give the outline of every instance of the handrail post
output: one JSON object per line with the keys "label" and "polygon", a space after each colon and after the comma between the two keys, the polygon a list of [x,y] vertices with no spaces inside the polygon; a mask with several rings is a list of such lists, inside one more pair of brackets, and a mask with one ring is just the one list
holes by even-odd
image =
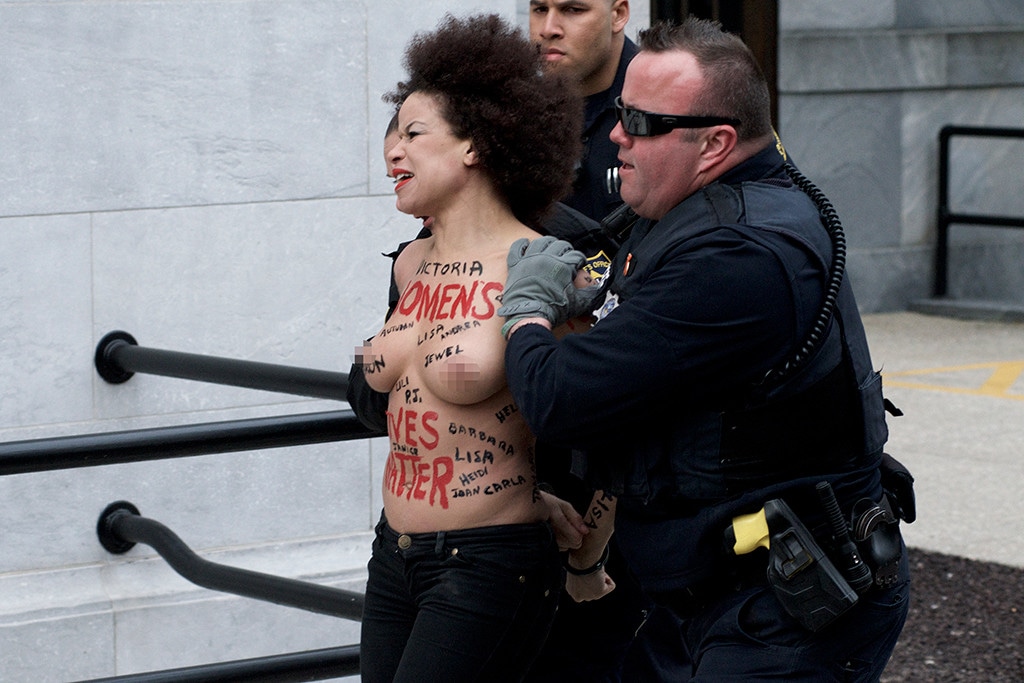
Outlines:
{"label": "handrail post", "polygon": [[937,239],[935,269],[935,279],[933,293],[934,297],[943,297],[947,294],[948,282],[948,248],[949,226],[948,190],[949,170],[949,148],[953,127],[945,126],[940,130],[939,141],[938,198],[937,205]]}
{"label": "handrail post", "polygon": [[131,334],[121,331],[113,331],[104,336],[98,343],[94,357],[94,363],[98,373],[107,383],[118,384],[127,382],[135,373],[124,369],[115,356],[116,352],[125,345],[137,346],[137,342]]}

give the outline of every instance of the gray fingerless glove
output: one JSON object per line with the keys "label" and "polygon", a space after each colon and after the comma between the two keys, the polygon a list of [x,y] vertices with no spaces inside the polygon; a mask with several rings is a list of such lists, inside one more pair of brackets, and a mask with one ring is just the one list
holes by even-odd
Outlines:
{"label": "gray fingerless glove", "polygon": [[532,317],[543,317],[556,327],[587,310],[597,293],[599,286],[577,289],[573,282],[576,272],[586,261],[585,256],[566,242],[550,236],[545,236],[532,241],[522,238],[512,244],[507,258],[508,274],[501,300],[503,304],[496,313],[508,319],[502,328],[502,334],[507,337],[509,329],[520,320]]}

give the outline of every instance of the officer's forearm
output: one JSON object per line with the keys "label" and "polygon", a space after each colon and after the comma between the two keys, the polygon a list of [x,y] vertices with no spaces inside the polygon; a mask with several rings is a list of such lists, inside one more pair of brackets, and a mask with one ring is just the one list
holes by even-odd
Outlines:
{"label": "officer's forearm", "polygon": [[506,339],[510,338],[517,330],[526,325],[533,324],[538,324],[551,331],[552,326],[548,320],[542,317],[532,317],[530,318],[525,318],[518,321],[509,329]]}

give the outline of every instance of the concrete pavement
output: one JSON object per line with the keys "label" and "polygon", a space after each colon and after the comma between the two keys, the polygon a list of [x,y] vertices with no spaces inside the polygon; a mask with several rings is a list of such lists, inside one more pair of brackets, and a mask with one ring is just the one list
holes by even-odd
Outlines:
{"label": "concrete pavement", "polygon": [[913,524],[902,527],[908,546],[1024,568],[1024,322],[982,321],[905,312],[866,315],[864,321],[875,367],[882,371],[886,396],[906,414],[899,418],[889,417],[890,438],[886,450],[906,465],[914,475],[918,517]]}

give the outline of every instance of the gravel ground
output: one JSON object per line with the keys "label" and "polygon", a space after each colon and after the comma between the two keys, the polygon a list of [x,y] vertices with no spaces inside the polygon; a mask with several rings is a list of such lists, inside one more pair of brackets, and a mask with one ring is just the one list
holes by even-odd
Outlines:
{"label": "gravel ground", "polygon": [[974,683],[1024,682],[1024,569],[919,550],[911,548],[909,552],[912,574],[912,598],[908,620],[881,681],[885,683],[945,683],[967,681]]}

